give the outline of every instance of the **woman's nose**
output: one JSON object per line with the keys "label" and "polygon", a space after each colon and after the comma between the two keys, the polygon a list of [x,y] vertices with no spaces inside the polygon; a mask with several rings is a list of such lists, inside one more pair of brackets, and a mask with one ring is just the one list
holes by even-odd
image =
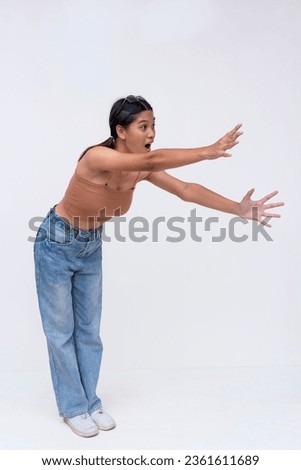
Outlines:
{"label": "woman's nose", "polygon": [[150,138],[154,138],[155,134],[155,130],[154,128],[150,128],[148,132],[148,137]]}

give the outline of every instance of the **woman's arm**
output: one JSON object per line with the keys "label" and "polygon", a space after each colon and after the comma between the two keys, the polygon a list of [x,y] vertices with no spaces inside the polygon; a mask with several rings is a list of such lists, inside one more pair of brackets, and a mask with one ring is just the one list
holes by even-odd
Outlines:
{"label": "woman's arm", "polygon": [[270,199],[276,195],[279,191],[275,191],[256,201],[251,200],[254,189],[250,190],[243,198],[240,202],[233,201],[207,188],[196,183],[190,183],[182,181],[170,175],[163,171],[155,173],[150,173],[146,179],[155,185],[177,196],[185,201],[195,203],[213,209],[224,212],[233,214],[237,216],[252,220],[256,220],[262,224],[270,227],[271,225],[266,222],[265,218],[277,218],[282,217],[278,214],[265,212],[269,209],[284,205],[283,202],[264,204]]}
{"label": "woman's arm", "polygon": [[235,201],[229,199],[203,186],[196,183],[188,183],[182,197],[184,201],[195,203],[209,208],[224,212],[233,214],[239,216],[240,212],[239,203]]}
{"label": "woman's arm", "polygon": [[186,149],[160,149],[140,154],[124,153],[102,146],[96,146],[87,151],[85,159],[91,169],[107,171],[146,171],[155,172],[170,168],[174,168],[196,163],[203,160],[210,160],[222,157],[228,157],[232,156],[226,151],[232,148],[238,143],[237,138],[243,133],[240,131],[241,123],[212,145],[205,147]]}
{"label": "woman's arm", "polygon": [[238,215],[239,211],[239,203],[226,198],[196,183],[185,182],[170,175],[164,171],[151,173],[146,179],[158,187],[175,195],[187,202],[195,203],[213,209]]}

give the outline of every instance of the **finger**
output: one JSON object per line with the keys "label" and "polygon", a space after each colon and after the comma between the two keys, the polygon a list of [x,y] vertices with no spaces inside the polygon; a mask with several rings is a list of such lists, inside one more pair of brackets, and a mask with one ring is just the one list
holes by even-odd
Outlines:
{"label": "finger", "polygon": [[242,133],[241,131],[240,133],[236,133],[234,134],[228,133],[224,135],[221,139],[219,139],[218,143],[222,146],[230,148],[233,146],[238,144],[239,143],[238,138]]}
{"label": "finger", "polygon": [[[255,190],[255,188],[253,188],[249,190],[244,197],[245,198],[250,198],[254,192]],[[258,206],[253,206],[256,207]]]}
{"label": "finger", "polygon": [[238,129],[242,126],[240,125],[238,125],[230,131],[228,132],[219,139],[219,141],[222,141],[227,140],[225,141],[232,140],[230,141],[236,140],[239,136],[243,134],[243,133],[241,130],[239,133]]}
{"label": "finger", "polygon": [[242,132],[238,132],[233,134],[231,133],[227,133],[223,138],[224,140],[233,142],[234,141],[238,139],[238,137],[242,135],[244,133]]}
{"label": "finger", "polygon": [[281,214],[275,213],[269,213],[263,212],[263,214],[262,215],[266,217],[281,218]]}
{"label": "finger", "polygon": [[236,133],[229,132],[223,136],[224,137],[220,140],[223,140],[232,142],[236,140],[237,140],[237,138],[243,134],[242,130],[241,132],[234,132]]}
{"label": "finger", "polygon": [[261,199],[260,201],[262,204],[273,197],[279,193],[279,191],[274,191],[270,193]]}
{"label": "finger", "polygon": [[279,207],[285,205],[285,203],[284,202],[280,202],[278,203],[273,203],[267,204],[263,206],[264,210],[270,209],[272,208]]}
{"label": "finger", "polygon": [[243,131],[239,131],[241,132],[237,132],[232,135],[232,139],[236,139],[243,134]]}
{"label": "finger", "polygon": [[233,135],[233,134],[237,133],[242,126],[242,123],[241,123],[237,125],[234,128],[228,132],[229,135]]}
{"label": "finger", "polygon": [[260,221],[260,225],[261,224],[265,226],[270,228],[271,226],[272,228],[271,224],[270,224],[266,221],[270,219],[268,218],[266,219],[262,219],[264,220]]}
{"label": "finger", "polygon": [[221,143],[221,147],[223,150],[227,150],[232,148],[238,144],[240,142],[238,141],[234,142],[227,142]]}

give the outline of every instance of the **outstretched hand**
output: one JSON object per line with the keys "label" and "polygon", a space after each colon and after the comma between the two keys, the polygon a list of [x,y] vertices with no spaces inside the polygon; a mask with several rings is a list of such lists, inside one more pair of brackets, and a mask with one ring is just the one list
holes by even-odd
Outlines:
{"label": "outstretched hand", "polygon": [[207,147],[206,148],[206,152],[207,158],[211,160],[221,157],[231,157],[231,154],[226,151],[232,148],[239,143],[238,137],[244,133],[240,130],[243,124],[237,124],[232,130],[227,133],[215,143]]}
{"label": "outstretched hand", "polygon": [[272,226],[264,218],[280,218],[281,214],[265,212],[268,211],[266,210],[285,205],[283,202],[264,204],[273,197],[278,194],[278,191],[275,191],[267,195],[261,199],[256,201],[251,200],[251,197],[255,190],[254,188],[249,190],[242,200],[239,204],[239,215],[244,218],[252,220],[256,220],[263,225],[270,227]]}

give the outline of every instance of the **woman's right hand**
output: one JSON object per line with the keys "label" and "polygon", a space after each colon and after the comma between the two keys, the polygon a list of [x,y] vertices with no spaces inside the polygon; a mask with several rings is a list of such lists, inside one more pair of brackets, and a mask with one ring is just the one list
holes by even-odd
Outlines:
{"label": "woman's right hand", "polygon": [[232,148],[239,143],[238,137],[244,133],[240,130],[243,124],[237,124],[232,130],[227,133],[215,143],[211,145],[204,148],[204,152],[206,159],[212,160],[221,157],[231,157],[231,154],[227,153],[227,149],[228,150]]}

